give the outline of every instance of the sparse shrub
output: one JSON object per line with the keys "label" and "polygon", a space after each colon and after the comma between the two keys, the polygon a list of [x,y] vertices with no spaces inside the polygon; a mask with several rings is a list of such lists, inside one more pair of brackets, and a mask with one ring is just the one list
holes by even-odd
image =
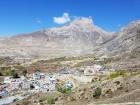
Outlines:
{"label": "sparse shrub", "polygon": [[20,99],[17,98],[12,101],[15,102]]}
{"label": "sparse shrub", "polygon": [[100,97],[102,93],[102,89],[98,87],[99,88],[96,88],[94,92],[93,97],[98,98]]}
{"label": "sparse shrub", "polygon": [[93,83],[94,82],[100,81],[100,78],[96,77],[97,78],[92,78],[91,82]]}
{"label": "sparse shrub", "polygon": [[[140,73],[136,71],[132,72],[130,72],[132,76],[139,75]],[[137,68],[137,67],[136,66],[136,68]]]}
{"label": "sparse shrub", "polygon": [[91,83],[96,82],[94,78],[91,80]]}
{"label": "sparse shrub", "polygon": [[126,82],[127,85],[131,83]]}
{"label": "sparse shrub", "polygon": [[120,83],[120,81],[116,81],[113,83],[116,83],[118,86]]}
{"label": "sparse shrub", "polygon": [[55,104],[55,99],[51,97],[49,97],[47,101],[47,103],[51,105],[51,104]]}
{"label": "sparse shrub", "polygon": [[25,70],[25,67],[24,67],[19,64],[13,66],[16,70],[20,70],[21,71]]}
{"label": "sparse shrub", "polygon": [[126,91],[125,89],[125,92],[129,92],[128,88]]}
{"label": "sparse shrub", "polygon": [[112,94],[113,93],[111,89],[107,89],[105,93],[106,94]]}
{"label": "sparse shrub", "polygon": [[56,88],[57,91],[62,93],[63,91],[62,86],[58,84],[57,83]]}
{"label": "sparse shrub", "polygon": [[7,76],[11,75],[11,70],[7,69],[3,71],[3,73],[6,77]]}
{"label": "sparse shrub", "polygon": [[27,75],[27,70],[23,70],[22,74],[25,76]]}
{"label": "sparse shrub", "polygon": [[68,94],[72,92],[71,88],[67,88],[60,85],[56,85],[56,88],[58,92],[64,93]]}
{"label": "sparse shrub", "polygon": [[39,99],[39,102],[43,102],[43,100],[41,99]]}
{"label": "sparse shrub", "polygon": [[0,76],[3,76],[3,74],[4,73],[0,72]]}
{"label": "sparse shrub", "polygon": [[99,60],[95,57],[93,57],[93,60]]}
{"label": "sparse shrub", "polygon": [[0,96],[0,99],[2,99],[2,96]]}
{"label": "sparse shrub", "polygon": [[119,90],[122,90],[123,88],[123,86],[121,84],[120,87],[116,88]]}
{"label": "sparse shrub", "polygon": [[109,74],[108,79],[111,79],[116,78],[120,76],[127,76],[127,73],[124,71],[115,71],[117,72],[110,73],[110,76]]}
{"label": "sparse shrub", "polygon": [[70,89],[72,88],[64,88],[63,90],[63,94],[64,93],[70,94],[72,90]]}
{"label": "sparse shrub", "polygon": [[13,77],[14,78],[19,78],[19,77],[18,73],[14,70],[12,70],[11,74]]}
{"label": "sparse shrub", "polygon": [[133,80],[132,83],[135,83],[136,81],[137,80]]}

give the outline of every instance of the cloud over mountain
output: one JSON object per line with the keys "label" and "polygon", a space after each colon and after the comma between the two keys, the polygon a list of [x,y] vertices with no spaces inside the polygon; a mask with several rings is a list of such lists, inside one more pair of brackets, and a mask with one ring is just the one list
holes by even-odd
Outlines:
{"label": "cloud over mountain", "polygon": [[64,14],[60,17],[54,17],[53,20],[55,23],[60,24],[64,24],[70,21],[70,19],[69,14],[65,12],[66,13],[62,13]]}

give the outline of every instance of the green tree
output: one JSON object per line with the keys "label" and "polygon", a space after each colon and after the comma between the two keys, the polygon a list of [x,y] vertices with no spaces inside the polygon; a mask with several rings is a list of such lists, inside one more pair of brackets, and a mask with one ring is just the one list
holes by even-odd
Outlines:
{"label": "green tree", "polygon": [[27,73],[27,70],[23,70],[22,74],[26,77]]}
{"label": "green tree", "polygon": [[100,97],[102,93],[102,89],[98,87],[99,88],[96,88],[94,92],[93,97],[98,98]]}
{"label": "green tree", "polygon": [[18,73],[14,70],[12,70],[11,75],[12,76],[14,77],[12,78],[19,78],[19,77]]}
{"label": "green tree", "polygon": [[0,76],[3,76],[3,74],[4,73],[0,72]]}

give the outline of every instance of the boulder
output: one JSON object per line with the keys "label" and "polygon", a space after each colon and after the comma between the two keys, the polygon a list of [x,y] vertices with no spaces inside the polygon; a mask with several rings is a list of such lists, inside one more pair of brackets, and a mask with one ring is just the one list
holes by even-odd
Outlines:
{"label": "boulder", "polygon": [[95,75],[95,74],[100,72],[101,71],[103,67],[100,65],[95,65],[91,66],[87,66],[84,71],[84,75],[90,76],[91,75]]}

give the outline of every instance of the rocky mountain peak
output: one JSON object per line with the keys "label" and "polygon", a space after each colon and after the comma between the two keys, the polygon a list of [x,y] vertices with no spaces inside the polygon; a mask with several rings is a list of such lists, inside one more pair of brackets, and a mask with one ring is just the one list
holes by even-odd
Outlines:
{"label": "rocky mountain peak", "polygon": [[93,22],[92,18],[83,17],[79,17],[73,20],[67,24],[63,26],[52,28],[48,30],[54,30],[52,31],[57,30],[57,31],[60,30],[75,29],[92,29],[94,25],[93,26]]}
{"label": "rocky mountain peak", "polygon": [[105,35],[103,34],[107,34],[109,35],[113,33],[109,32],[108,32],[104,30],[93,24],[93,22],[92,18],[88,17],[79,17],[75,19],[69,23],[63,26],[59,27],[51,28],[41,32],[44,32],[48,35],[54,36],[55,34],[55,36],[58,35],[70,36],[75,34],[78,35],[81,33],[85,34],[85,33],[92,36],[96,36],[94,35],[97,34],[99,35],[95,35],[97,36],[102,34]]}
{"label": "rocky mountain peak", "polygon": [[77,18],[71,22],[68,26],[76,29],[80,29],[93,31],[97,32],[101,32],[106,33],[106,31],[102,29],[95,25],[92,18],[90,17],[79,17]]}
{"label": "rocky mountain peak", "polygon": [[79,17],[77,18],[70,23],[70,25],[81,25],[79,26],[84,25],[93,26],[93,22],[92,18],[88,17],[89,18],[85,17]]}
{"label": "rocky mountain peak", "polygon": [[130,22],[127,26],[121,28],[121,31],[128,31],[136,29],[140,29],[140,20],[138,20]]}

